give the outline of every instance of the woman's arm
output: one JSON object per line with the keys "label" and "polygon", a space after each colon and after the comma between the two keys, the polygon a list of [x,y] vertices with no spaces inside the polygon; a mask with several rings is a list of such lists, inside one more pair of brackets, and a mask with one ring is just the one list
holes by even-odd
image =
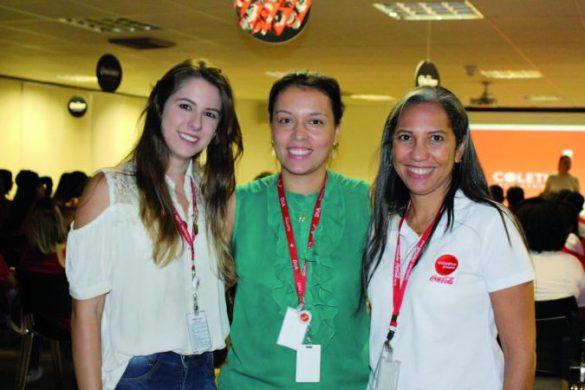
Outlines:
{"label": "woman's arm", "polygon": [[496,324],[505,359],[504,374],[504,390],[532,390],[534,386],[535,358],[535,336],[536,338],[533,287],[532,282],[526,283],[491,293],[490,297],[495,317]]}
{"label": "woman's arm", "polygon": [[85,300],[79,300],[73,299],[73,308],[71,320],[72,341],[73,359],[78,388],[82,390],[102,390],[101,369],[101,321],[105,298],[105,294],[97,297]]}
{"label": "woman's arm", "polygon": [[[72,335],[72,344],[74,367],[79,389],[86,390],[102,390],[101,370],[102,366],[101,355],[101,322],[105,300],[105,294],[87,299],[72,299],[71,329]],[[74,228],[78,229],[90,223],[104,211],[109,204],[108,186],[104,174],[100,173],[92,178],[86,186],[75,215]],[[81,262],[78,266],[84,266]]]}

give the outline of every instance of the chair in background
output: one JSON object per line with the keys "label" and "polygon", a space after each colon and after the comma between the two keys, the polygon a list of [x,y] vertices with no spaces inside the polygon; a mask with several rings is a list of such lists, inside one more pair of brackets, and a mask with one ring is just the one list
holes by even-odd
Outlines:
{"label": "chair in background", "polygon": [[537,334],[536,343],[536,375],[558,377],[569,380],[569,368],[574,361],[580,358],[579,354],[583,325],[579,319],[579,315],[577,303],[574,296],[560,299],[535,302],[536,322],[536,330]]}
{"label": "chair in background", "polygon": [[21,345],[20,359],[16,377],[16,389],[21,390],[25,388],[27,374],[29,366],[33,342],[38,335],[47,339],[50,343],[55,384],[57,389],[61,389],[63,385],[63,369],[61,353],[61,343],[70,344],[70,328],[71,300],[68,289],[68,283],[65,275],[56,275],[24,272],[18,270],[17,277],[19,284],[19,292],[23,314],[23,325],[24,333]]}

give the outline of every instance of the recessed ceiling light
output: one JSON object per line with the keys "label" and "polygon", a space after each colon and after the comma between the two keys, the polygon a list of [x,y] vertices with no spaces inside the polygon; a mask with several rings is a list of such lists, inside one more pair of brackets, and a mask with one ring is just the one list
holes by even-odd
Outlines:
{"label": "recessed ceiling light", "polygon": [[550,95],[530,95],[524,97],[525,99],[526,100],[534,102],[554,102],[559,101],[562,99],[558,96]]}
{"label": "recessed ceiling light", "polygon": [[97,83],[97,77],[95,76],[81,75],[76,75],[60,74],[56,76],[58,79],[72,82],[83,83]]}
{"label": "recessed ceiling light", "polygon": [[457,2],[403,2],[381,3],[373,3],[373,7],[386,14],[390,17],[397,20],[415,21],[430,20],[462,20],[483,19],[483,15],[468,1],[461,1]]}
{"label": "recessed ceiling light", "polygon": [[535,70],[481,70],[480,73],[486,77],[493,79],[535,79],[542,78],[542,72]]}
{"label": "recessed ceiling light", "polygon": [[366,94],[352,94],[348,96],[352,99],[364,100],[369,101],[390,101],[397,100],[393,97],[388,95]]}
{"label": "recessed ceiling light", "polygon": [[66,18],[60,18],[59,21],[66,24],[90,30],[101,33],[113,33],[146,32],[160,29],[158,27],[141,22],[123,18],[109,19],[111,18],[98,19]]}

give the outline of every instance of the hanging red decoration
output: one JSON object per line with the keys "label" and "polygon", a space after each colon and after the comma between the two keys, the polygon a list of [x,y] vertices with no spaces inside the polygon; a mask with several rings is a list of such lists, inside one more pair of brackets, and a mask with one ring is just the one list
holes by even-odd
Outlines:
{"label": "hanging red decoration", "polygon": [[280,43],[288,41],[297,36],[304,28],[308,20],[312,1],[310,0],[234,0],[233,5],[237,14],[241,28],[256,38],[265,42],[276,43]]}

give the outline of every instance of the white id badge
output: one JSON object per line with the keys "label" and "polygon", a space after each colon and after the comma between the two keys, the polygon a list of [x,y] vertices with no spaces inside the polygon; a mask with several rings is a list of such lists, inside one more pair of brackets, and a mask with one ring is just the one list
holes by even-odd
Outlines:
{"label": "white id badge", "polygon": [[200,311],[197,313],[191,313],[187,314],[187,322],[188,330],[191,342],[195,353],[199,354],[211,350],[211,340],[206,317],[205,312]]}
{"label": "white id badge", "polygon": [[316,383],[320,382],[320,374],[321,352],[321,345],[300,345],[297,350],[296,359],[296,383]]}
{"label": "white id badge", "polygon": [[311,319],[309,312],[304,310],[300,311],[294,308],[289,307],[286,312],[280,332],[278,337],[277,344],[278,345],[290,348],[296,350],[302,345]]}
{"label": "white id badge", "polygon": [[393,359],[393,355],[391,347],[386,343],[385,343],[372,378],[369,389],[372,390],[396,390],[397,388],[400,366],[400,362]]}

